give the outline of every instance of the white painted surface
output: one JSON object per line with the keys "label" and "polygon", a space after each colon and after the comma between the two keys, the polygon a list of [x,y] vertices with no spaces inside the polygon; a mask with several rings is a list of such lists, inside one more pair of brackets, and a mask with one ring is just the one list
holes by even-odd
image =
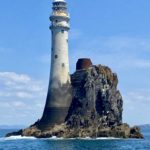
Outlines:
{"label": "white painted surface", "polygon": [[[53,12],[53,19],[51,19],[52,23],[52,28],[51,26],[52,34],[52,41],[51,58],[51,68],[50,83],[50,87],[53,88],[53,87],[57,88],[57,86],[65,84],[68,82],[70,82],[69,67],[68,49],[68,36],[69,24],[66,18],[64,18],[64,15],[61,14],[63,13],[59,13]],[[57,13],[56,18],[55,17],[54,13]],[[68,17],[68,15],[67,13],[65,17]],[[61,16],[58,19],[58,15]]]}

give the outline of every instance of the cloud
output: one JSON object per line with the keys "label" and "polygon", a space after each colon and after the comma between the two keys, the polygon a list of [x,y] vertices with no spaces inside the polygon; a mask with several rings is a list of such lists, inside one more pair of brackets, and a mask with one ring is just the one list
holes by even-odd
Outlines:
{"label": "cloud", "polygon": [[31,79],[26,75],[20,74],[22,75],[19,75],[13,72],[0,72],[0,79],[3,83],[5,85],[9,87],[10,86],[17,85],[18,83],[21,84],[25,84],[29,82],[30,82]]}
{"label": "cloud", "polygon": [[115,36],[111,36],[113,37],[102,38],[100,39],[102,46],[106,51],[105,50],[106,54],[108,52],[114,52],[112,53],[117,52],[122,53],[127,52],[135,54],[133,53],[136,52],[147,52],[145,51],[149,52],[150,46],[150,39],[146,38],[129,37],[123,37]]}
{"label": "cloud", "polygon": [[150,117],[150,108],[149,110],[150,102],[150,89],[135,89],[137,90],[127,91],[124,93],[123,92],[124,106],[124,113],[123,117],[125,122],[129,122],[133,125],[138,124],[145,124],[150,123],[150,121],[148,117],[149,115]]}
{"label": "cloud", "polygon": [[[46,98],[47,86],[43,81],[36,80],[25,74],[18,74],[14,72],[0,72],[0,118],[3,118],[0,123],[7,124],[11,123],[12,124],[16,122],[12,117],[17,116],[18,125],[22,120],[21,116],[24,116],[24,119],[22,123],[26,124],[27,123],[33,123],[37,118],[41,117],[42,112],[44,107]],[[9,120],[7,119],[8,117],[9,115]]]}
{"label": "cloud", "polygon": [[28,75],[13,73],[15,72],[0,72],[0,86],[1,90],[0,92],[0,96],[7,97],[15,96],[21,98],[32,98],[36,96],[37,95],[33,93],[37,93],[41,95],[45,93],[43,93],[45,87],[44,87],[42,82],[41,81],[37,81],[33,79],[31,79]]}
{"label": "cloud", "polygon": [[145,69],[143,68],[147,69],[145,68],[149,69],[150,67],[150,60],[144,60],[140,59],[142,60],[136,60],[134,64],[136,66],[140,68],[142,68]]}
{"label": "cloud", "polygon": [[99,64],[99,63],[111,66],[112,68],[119,69],[134,69],[132,68],[141,69],[149,69],[150,67],[150,39],[146,38],[128,37],[111,36],[109,37],[95,37],[94,39],[89,37],[85,36],[84,40],[81,39],[80,43],[72,50],[71,48],[70,53],[71,66],[73,67],[78,58],[83,57],[87,57],[92,59],[92,60],[95,64]]}
{"label": "cloud", "polygon": [[[137,69],[149,69],[150,67],[150,60],[141,58],[137,58],[134,56],[131,57],[130,55],[129,57],[127,56],[126,58],[122,57],[120,57],[120,59],[118,59],[116,57],[116,61],[118,60],[119,63],[117,65],[117,61],[116,64],[116,66],[117,68],[122,70],[122,69],[126,70]],[[121,59],[122,58],[122,61]]]}
{"label": "cloud", "polygon": [[136,103],[140,103],[142,105],[150,105],[150,89],[140,89],[136,90],[127,92],[125,96],[124,97],[127,103],[134,103],[135,104]]}

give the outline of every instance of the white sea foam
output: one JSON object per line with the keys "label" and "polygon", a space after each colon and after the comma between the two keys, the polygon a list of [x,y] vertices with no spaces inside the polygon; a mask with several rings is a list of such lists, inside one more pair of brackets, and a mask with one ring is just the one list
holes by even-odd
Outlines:
{"label": "white sea foam", "polygon": [[[51,138],[44,138],[40,140],[118,140],[122,138],[107,137],[93,138],[89,137],[81,138],[82,137],[74,138],[66,138],[60,137],[60,138],[56,136],[52,136]],[[15,136],[5,137],[7,138],[4,137],[0,138],[0,141],[11,140],[34,140],[38,138],[32,137],[27,137],[23,136],[19,135],[21,136]]]}
{"label": "white sea foam", "polygon": [[91,140],[92,138],[91,137],[87,137],[83,138],[82,137],[79,137],[75,139],[84,140]]}
{"label": "white sea foam", "polygon": [[[46,138],[46,140],[121,140],[121,138],[109,137],[105,137],[93,138],[89,137],[81,138],[83,137],[71,138],[62,138],[64,137],[58,138],[57,136],[53,136],[50,138]],[[44,139],[43,138],[43,140],[44,140]]]}
{"label": "white sea foam", "polygon": [[118,140],[122,138],[109,137],[98,137],[100,138],[96,138],[96,140]]}
{"label": "white sea foam", "polygon": [[12,136],[4,138],[4,140],[35,140],[37,138],[33,137],[27,137],[23,136],[19,135],[21,136]]}
{"label": "white sea foam", "polygon": [[80,138],[81,137],[75,139],[84,140],[118,140],[122,138],[107,137],[103,137],[93,138],[90,137]]}
{"label": "white sea foam", "polygon": [[47,138],[47,139],[52,140],[64,140],[66,138],[60,137],[60,138],[56,136],[52,136],[51,138]]}

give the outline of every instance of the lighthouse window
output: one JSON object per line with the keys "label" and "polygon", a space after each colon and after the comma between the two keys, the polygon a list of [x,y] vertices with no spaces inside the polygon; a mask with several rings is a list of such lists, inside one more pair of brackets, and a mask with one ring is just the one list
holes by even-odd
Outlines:
{"label": "lighthouse window", "polygon": [[64,33],[64,30],[61,30],[61,33]]}
{"label": "lighthouse window", "polygon": [[55,55],[55,59],[59,58],[58,57],[58,55]]}
{"label": "lighthouse window", "polygon": [[62,63],[62,67],[65,67],[65,65],[66,64]]}

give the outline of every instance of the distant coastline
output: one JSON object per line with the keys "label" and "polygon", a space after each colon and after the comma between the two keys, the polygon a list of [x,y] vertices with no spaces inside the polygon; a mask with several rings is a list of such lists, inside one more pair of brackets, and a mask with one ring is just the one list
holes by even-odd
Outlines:
{"label": "distant coastline", "polygon": [[145,130],[150,129],[150,124],[142,124],[144,125],[139,125],[139,127],[143,130]]}
{"label": "distant coastline", "polygon": [[20,129],[28,127],[25,125],[0,125],[0,129]]}
{"label": "distant coastline", "polygon": [[138,125],[141,127],[150,127],[150,124],[144,124],[142,125]]}

